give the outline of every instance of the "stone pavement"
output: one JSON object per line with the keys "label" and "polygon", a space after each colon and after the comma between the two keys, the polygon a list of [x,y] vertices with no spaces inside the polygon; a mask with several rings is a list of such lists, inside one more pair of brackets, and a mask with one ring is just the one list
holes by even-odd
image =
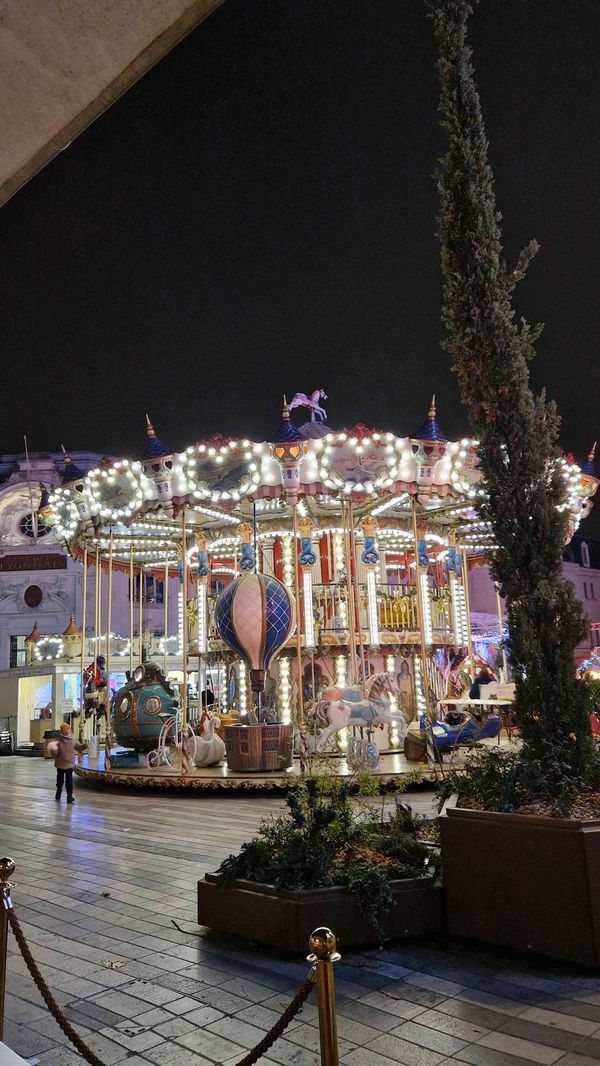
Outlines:
{"label": "stone pavement", "polygon": [[[13,899],[34,955],[65,1013],[108,1066],[207,1066],[216,1062],[233,1066],[270,1028],[307,972],[306,963],[212,935],[195,924],[195,887],[197,879],[249,836],[262,816],[281,806],[281,799],[253,796],[122,793],[79,785],[73,807],[54,803],[53,767],[39,759],[0,758],[0,851],[18,862]],[[435,1066],[467,1062],[478,1066],[522,1066],[527,1063],[591,1066],[600,1062],[600,976],[554,963],[442,940],[345,954],[335,968],[341,1061],[346,1066]],[[44,1007],[11,938],[5,1042],[23,1056],[44,1066],[74,1066],[82,1063]],[[316,1010],[312,998],[286,1034],[260,1062],[290,1066],[315,1066],[319,1062]],[[411,796],[422,810],[430,806],[431,796],[419,792]]]}

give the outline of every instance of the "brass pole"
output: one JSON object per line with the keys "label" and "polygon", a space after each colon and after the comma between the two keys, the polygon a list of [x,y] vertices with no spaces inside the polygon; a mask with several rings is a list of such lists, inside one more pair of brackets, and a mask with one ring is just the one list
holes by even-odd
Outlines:
{"label": "brass pole", "polygon": [[[96,692],[96,681],[97,657],[100,653],[101,649],[101,576],[100,549],[98,544],[96,548],[95,567],[95,594],[94,644],[92,670],[93,670],[93,692]],[[93,736],[96,736],[97,724],[97,717],[96,715],[97,705],[94,700],[92,703],[92,724],[91,731]]]}
{"label": "brass pole", "polygon": [[138,613],[139,633],[139,660],[140,664],[144,662],[143,649],[143,609],[144,583],[143,564],[140,562],[139,577],[139,582],[138,603],[139,609]]}
{"label": "brass pole", "polygon": [[163,673],[167,676],[168,636],[168,623],[169,589],[169,558],[167,549],[165,560],[164,595],[163,594],[164,608],[164,642],[163,665]]}
{"label": "brass pole", "polygon": [[422,675],[423,692],[428,718],[430,715],[430,706],[428,685],[427,662],[427,654],[424,629],[424,612],[421,589],[420,576],[420,569],[418,559],[418,539],[417,524],[416,503],[414,499],[412,501],[412,516],[415,558],[415,575],[416,597],[417,616],[420,638],[420,650],[422,666]]}
{"label": "brass pole", "polygon": [[356,547],[356,538],[354,526],[353,508],[351,500],[349,503],[349,531],[352,559],[354,566],[354,595],[358,634],[359,640],[359,647],[363,679],[363,694],[366,694],[366,688],[367,678],[364,645],[362,631],[360,599],[358,581],[358,563]]}
{"label": "brass pole", "polygon": [[474,665],[471,625],[470,599],[468,577],[468,557],[465,549],[463,547],[462,552],[462,557],[463,583],[465,606],[467,633],[467,642],[470,664],[474,676],[475,672]]}
{"label": "brass pole", "polygon": [[79,731],[79,737],[80,743],[83,738],[84,718],[84,683],[85,667],[86,645],[86,622],[87,600],[88,555],[87,542],[84,548],[83,565],[82,607],[81,635],[80,682],[80,708]]}
{"label": "brass pole", "polygon": [[133,540],[130,546],[129,586],[129,663],[130,679],[132,678],[133,672],[133,629],[134,607],[134,576],[133,553]]}
{"label": "brass pole", "polygon": [[338,1051],[334,985],[333,963],[339,960],[340,956],[336,949],[336,938],[330,929],[323,927],[314,931],[309,938],[310,953],[307,960],[315,967],[316,977],[321,1056],[321,1066],[338,1066],[339,1060]]}
{"label": "brass pole", "polygon": [[182,546],[183,550],[182,559],[183,571],[182,575],[183,579],[183,594],[182,647],[183,671],[182,710],[182,726],[185,727],[187,720],[187,674],[188,652],[188,629],[187,606],[188,567],[187,554],[187,533],[185,507],[182,511]]}
{"label": "brass pole", "polygon": [[341,501],[341,512],[343,533],[345,562],[347,575],[348,609],[349,641],[350,663],[350,672],[349,683],[352,687],[356,682],[356,646],[354,601],[352,585],[352,572],[350,552],[350,545],[348,529],[347,513],[344,501]]}
{"label": "brass pole", "polygon": [[[297,504],[293,504],[293,530],[294,536],[292,557],[293,563],[294,585],[296,613],[296,645],[298,696],[298,730],[302,736],[305,726],[302,667],[302,651],[301,630],[302,618],[300,600],[298,573],[298,537]],[[312,610],[312,603],[309,608]]]}
{"label": "brass pole", "polygon": [[108,571],[107,594],[107,617],[106,660],[106,678],[107,679],[105,713],[106,719],[105,729],[108,734],[109,730],[111,694],[110,683],[110,643],[112,608],[112,588],[113,566],[113,529],[111,525],[109,539]]}

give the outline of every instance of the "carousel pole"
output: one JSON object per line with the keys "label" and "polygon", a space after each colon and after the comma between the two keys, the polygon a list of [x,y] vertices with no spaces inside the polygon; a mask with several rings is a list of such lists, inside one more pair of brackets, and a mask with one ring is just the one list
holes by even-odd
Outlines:
{"label": "carousel pole", "polygon": [[[97,663],[97,657],[101,649],[101,642],[100,638],[101,628],[101,576],[100,553],[99,543],[96,547],[95,564],[95,607],[94,630],[94,646],[92,667],[94,682],[94,691],[95,691]],[[92,717],[92,735],[96,736],[96,715],[94,710]]]}
{"label": "carousel pole", "polygon": [[359,647],[362,670],[363,682],[363,694],[366,694],[366,687],[367,679],[365,655],[361,619],[360,596],[358,582],[358,563],[356,547],[356,538],[354,524],[353,506],[351,501],[349,501],[349,533],[351,540],[351,548],[352,560],[354,568],[354,596],[359,642]]}
{"label": "carousel pole", "polygon": [[347,510],[343,499],[341,502],[341,510],[347,578],[348,602],[349,641],[350,661],[350,670],[349,683],[352,687],[356,682],[356,644],[354,598],[352,584],[352,572],[350,548],[350,536],[348,528],[348,523]]}
{"label": "carousel pole", "polygon": [[140,664],[144,662],[143,651],[143,607],[144,585],[144,580],[143,565],[140,561],[139,580],[139,600],[138,605],[139,609],[138,613],[139,633],[139,660]]}
{"label": "carousel pole", "polygon": [[80,710],[79,733],[79,742],[83,740],[84,715],[84,683],[85,667],[86,645],[86,622],[87,600],[88,557],[87,541],[84,548],[83,563],[82,606],[81,638],[80,683]]}
{"label": "carousel pole", "polygon": [[134,604],[134,576],[133,553],[133,541],[130,546],[129,577],[129,666],[130,680],[133,675],[133,626]]}
{"label": "carousel pole", "polygon": [[423,694],[427,716],[430,717],[430,705],[428,685],[428,676],[427,653],[424,626],[424,610],[420,579],[420,569],[419,564],[416,502],[413,497],[412,504],[412,518],[415,560],[415,575],[416,597],[417,615],[420,639],[420,650]]}
{"label": "carousel pole", "polygon": [[167,548],[165,559],[164,595],[163,597],[164,605],[164,630],[163,673],[167,676],[168,636],[168,618],[169,596],[169,563],[168,550]]}
{"label": "carousel pole", "polygon": [[182,728],[185,728],[187,721],[187,676],[188,654],[188,631],[187,608],[188,563],[187,556],[187,531],[185,506],[182,511],[182,562],[183,596],[182,639],[183,677],[182,702]]}
{"label": "carousel pole", "polygon": [[508,675],[506,651],[503,636],[503,617],[501,599],[498,586],[495,586],[496,596],[497,614],[498,618],[500,643],[503,665],[503,677],[502,679],[505,684],[508,680]]}
{"label": "carousel pole", "polygon": [[111,525],[109,537],[108,572],[107,595],[107,612],[106,665],[106,679],[107,683],[106,694],[105,714],[106,718],[105,731],[105,765],[110,770],[110,749],[111,745],[110,712],[111,695],[110,682],[110,643],[112,608],[112,588],[113,566],[113,529]]}
{"label": "carousel pole", "polygon": [[467,635],[467,643],[470,665],[474,677],[475,672],[474,667],[473,650],[471,628],[470,596],[468,578],[468,558],[465,547],[462,550],[462,560],[463,582]]}
{"label": "carousel pole", "polygon": [[292,505],[294,538],[293,559],[294,587],[296,614],[296,650],[298,685],[298,728],[301,740],[301,754],[304,747],[304,741],[305,723],[303,689],[302,662],[301,623],[302,618],[298,574],[298,535],[297,502]]}

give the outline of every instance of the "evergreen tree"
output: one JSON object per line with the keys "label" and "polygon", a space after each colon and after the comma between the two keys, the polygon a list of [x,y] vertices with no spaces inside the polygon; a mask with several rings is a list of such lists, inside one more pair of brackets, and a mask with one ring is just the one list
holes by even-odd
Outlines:
{"label": "evergreen tree", "polygon": [[560,468],[556,463],[559,422],[554,403],[531,393],[528,364],[541,328],[516,323],[512,297],[538,247],[533,240],[510,271],[502,256],[502,238],[486,137],[467,38],[467,21],[473,10],[468,0],[427,0],[438,46],[441,89],[439,112],[448,147],[436,174],[441,204],[438,221],[444,289],[443,320],[448,333],[445,345],[450,354],[473,430],[480,442],[478,452],[486,493],[479,512],[491,525],[496,546],[490,568],[506,601],[511,657],[516,683],[515,710],[523,741],[522,758],[533,780],[558,792],[569,782],[575,786],[585,778],[592,760],[587,689],[574,675],[574,649],[586,632],[585,613],[562,576],[561,555],[566,529],[566,515],[559,508],[566,490]]}

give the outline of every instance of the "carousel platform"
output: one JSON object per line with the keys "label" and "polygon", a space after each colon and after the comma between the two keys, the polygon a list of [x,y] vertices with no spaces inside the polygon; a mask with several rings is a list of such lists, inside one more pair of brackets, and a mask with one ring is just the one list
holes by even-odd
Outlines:
{"label": "carousel platform", "polygon": [[[294,787],[302,780],[299,758],[295,757],[292,767],[284,771],[238,772],[230,770],[226,764],[203,768],[195,768],[184,774],[168,766],[162,766],[157,768],[135,767],[105,769],[104,753],[100,753],[97,759],[81,755],[73,773],[78,777],[93,784],[124,787],[131,789],[175,789],[225,791],[258,791],[273,790],[284,791]],[[401,753],[382,753],[378,769],[370,771],[380,781],[382,786],[414,774],[417,768],[422,771],[424,781],[434,780],[435,776],[423,762],[419,763],[408,761]],[[335,754],[326,757],[332,771],[342,777],[351,777],[354,772],[343,757]]]}
{"label": "carousel platform", "polygon": [[[291,768],[282,771],[238,772],[230,770],[226,764],[203,768],[192,768],[186,775],[168,765],[156,768],[136,767],[112,767],[106,770],[104,753],[100,752],[98,758],[91,758],[87,755],[79,756],[74,772],[77,777],[92,784],[133,789],[165,790],[246,791],[285,791],[298,785],[303,778],[299,757],[295,757]],[[369,771],[380,783],[382,787],[414,775],[418,769],[422,782],[433,782],[441,777],[439,768],[431,768],[424,762],[409,761],[401,752],[381,752],[378,768]],[[319,771],[323,773],[323,759],[327,762],[329,771],[347,779],[357,773],[348,764],[345,758],[336,753],[329,753],[319,757]],[[444,767],[458,769],[462,767],[470,748],[466,746],[444,756]],[[514,748],[516,740],[515,735],[509,738],[503,730],[500,737],[479,742],[478,747],[491,747]]]}

